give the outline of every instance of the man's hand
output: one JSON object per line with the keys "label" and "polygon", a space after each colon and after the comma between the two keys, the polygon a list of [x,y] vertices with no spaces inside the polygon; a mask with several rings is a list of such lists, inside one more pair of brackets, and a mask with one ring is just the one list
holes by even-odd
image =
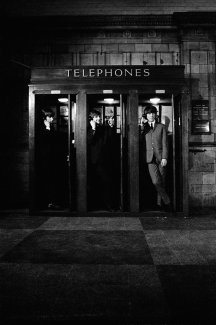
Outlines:
{"label": "man's hand", "polygon": [[167,159],[162,159],[161,162],[161,166],[164,167],[167,165]]}
{"label": "man's hand", "polygon": [[142,116],[140,122],[141,126],[142,125],[148,121],[147,119]]}
{"label": "man's hand", "polygon": [[96,130],[96,122],[92,120],[91,119],[90,124],[93,130]]}

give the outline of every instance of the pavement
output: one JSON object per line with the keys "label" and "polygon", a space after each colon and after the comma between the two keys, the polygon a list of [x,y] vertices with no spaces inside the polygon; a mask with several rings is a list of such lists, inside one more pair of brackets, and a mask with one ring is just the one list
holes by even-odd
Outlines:
{"label": "pavement", "polygon": [[104,216],[91,214],[91,216],[39,215],[30,216],[27,211],[2,211],[0,221],[0,324],[16,324],[20,322],[28,324],[58,324],[62,323],[77,324],[128,324],[132,325],[153,324],[215,324],[216,318],[216,214],[196,214],[185,217],[174,217],[173,215],[137,216],[122,214],[118,216],[108,215]]}

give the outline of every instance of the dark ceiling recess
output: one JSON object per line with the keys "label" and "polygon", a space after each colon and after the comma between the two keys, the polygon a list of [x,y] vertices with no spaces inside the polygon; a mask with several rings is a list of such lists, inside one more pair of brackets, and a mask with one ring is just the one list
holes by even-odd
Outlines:
{"label": "dark ceiling recess", "polygon": [[6,21],[8,27],[12,26],[13,30],[16,30],[16,28],[26,30],[26,28],[30,28],[32,30],[46,30],[65,29],[63,30],[72,29],[105,28],[133,28],[141,28],[151,26],[173,26],[173,19],[172,15],[111,15],[113,16],[105,15],[92,15],[90,16],[48,16],[38,17],[34,16],[30,17],[8,17]]}
{"label": "dark ceiling recess", "polygon": [[30,37],[37,37],[49,35],[55,33],[56,36],[61,36],[63,32],[65,36],[70,34],[71,32],[79,30],[87,32],[93,30],[138,30],[171,29],[181,28],[194,26],[205,27],[216,27],[216,12],[178,12],[171,15],[124,15],[112,15],[70,16],[46,16],[40,17],[36,16],[14,17],[5,17],[4,20],[0,21],[1,27],[1,34],[11,38],[12,39],[20,38],[26,39]]}
{"label": "dark ceiling recess", "polygon": [[174,21],[176,25],[188,26],[216,26],[216,12],[201,12],[198,11],[194,12],[178,12],[173,14],[173,21]]}

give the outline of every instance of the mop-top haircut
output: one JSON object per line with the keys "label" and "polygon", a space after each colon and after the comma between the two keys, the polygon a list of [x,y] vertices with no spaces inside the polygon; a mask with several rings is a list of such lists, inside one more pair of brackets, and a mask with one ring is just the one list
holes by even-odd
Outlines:
{"label": "mop-top haircut", "polygon": [[151,113],[155,113],[157,116],[157,108],[155,106],[151,105],[147,105],[144,110],[144,114],[143,115],[146,119],[147,115],[147,114]]}
{"label": "mop-top haircut", "polygon": [[101,116],[100,112],[99,111],[95,109],[96,110],[92,110],[89,114],[89,121],[93,120],[93,118],[97,116]]}
{"label": "mop-top haircut", "polygon": [[54,114],[53,110],[49,109],[42,109],[43,118],[45,121],[46,117],[54,117],[55,116],[55,112]]}

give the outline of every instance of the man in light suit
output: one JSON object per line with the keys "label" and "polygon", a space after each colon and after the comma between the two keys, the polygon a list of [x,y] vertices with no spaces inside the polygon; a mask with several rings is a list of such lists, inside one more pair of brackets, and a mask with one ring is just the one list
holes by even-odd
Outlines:
{"label": "man in light suit", "polygon": [[144,116],[147,121],[143,124],[142,131],[142,135],[144,145],[145,155],[145,160],[148,164],[148,168],[152,182],[155,187],[157,191],[157,204],[158,208],[161,208],[161,198],[164,203],[166,211],[171,211],[171,204],[170,199],[166,191],[165,186],[165,175],[168,156],[168,140],[166,127],[164,124],[156,122],[157,111],[156,107],[152,105],[147,105],[144,111]]}

